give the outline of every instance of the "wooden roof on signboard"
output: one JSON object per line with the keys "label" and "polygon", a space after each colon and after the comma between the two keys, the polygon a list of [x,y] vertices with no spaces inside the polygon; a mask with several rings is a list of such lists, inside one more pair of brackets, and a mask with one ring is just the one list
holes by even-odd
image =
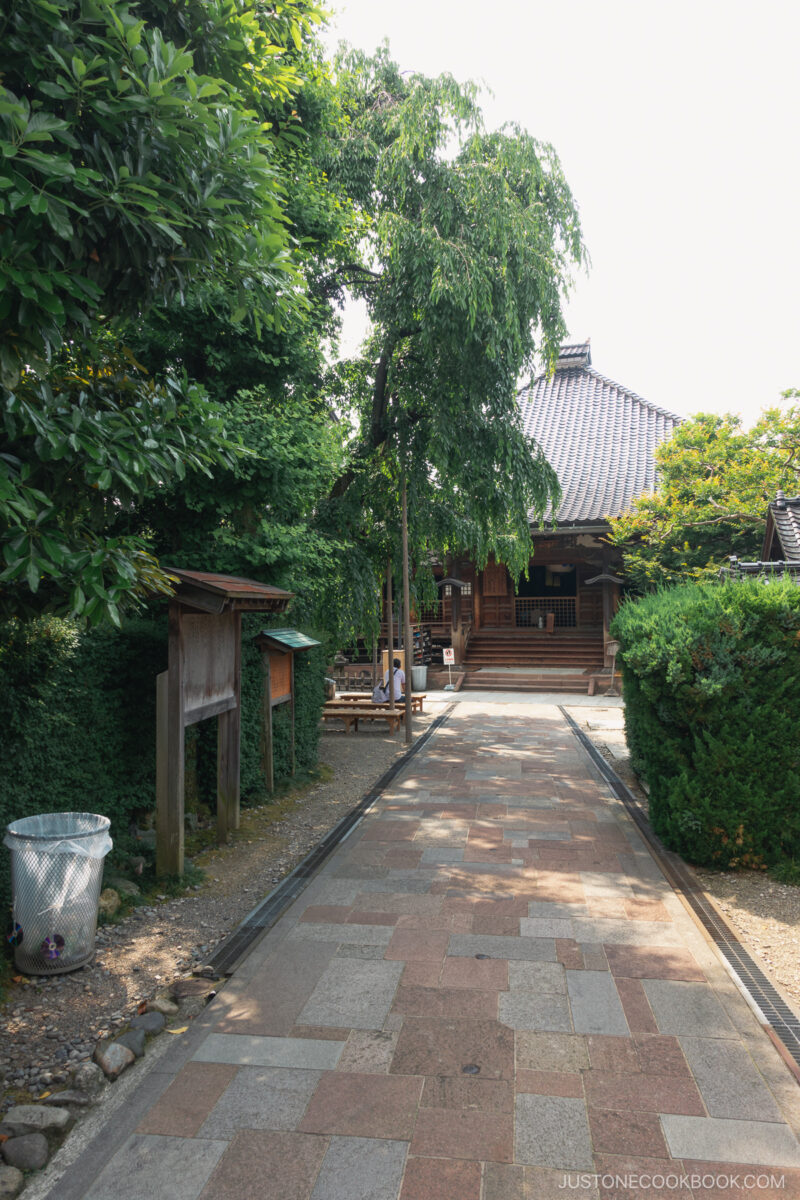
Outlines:
{"label": "wooden roof on signboard", "polygon": [[321,644],[318,640],[313,639],[297,630],[285,628],[279,629],[265,629],[258,634],[255,639],[256,643],[285,653],[292,651],[300,651],[310,649]]}
{"label": "wooden roof on signboard", "polygon": [[179,569],[166,567],[168,574],[179,581],[173,598],[179,603],[205,612],[218,613],[234,611],[267,612],[280,613],[285,611],[294,593],[245,578],[210,572]]}

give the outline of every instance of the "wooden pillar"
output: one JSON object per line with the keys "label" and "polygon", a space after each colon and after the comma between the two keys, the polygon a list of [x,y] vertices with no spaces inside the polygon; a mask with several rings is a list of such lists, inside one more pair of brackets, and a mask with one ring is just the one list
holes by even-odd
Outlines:
{"label": "wooden pillar", "polygon": [[296,772],[296,754],[295,731],[295,656],[292,652],[290,655],[290,686],[291,690],[290,707],[291,733],[291,775],[294,776]]}
{"label": "wooden pillar", "polygon": [[405,743],[410,744],[412,740],[412,675],[414,659],[414,651],[410,615],[410,583],[408,533],[407,486],[406,473],[404,469],[402,484],[402,558],[404,614],[404,637],[406,680],[404,689],[405,701]]}
{"label": "wooden pillar", "polygon": [[218,720],[217,761],[217,840],[220,845],[227,842],[230,831],[238,828],[240,821],[240,750],[241,702],[241,613],[236,613],[234,617],[234,630],[235,648],[233,688],[236,701],[235,707],[219,715]]}
{"label": "wooden pillar", "polygon": [[272,715],[270,655],[268,650],[263,650],[263,662],[264,678],[262,704],[262,722],[263,760],[266,785],[271,795],[274,791],[274,752]]}
{"label": "wooden pillar", "polygon": [[184,730],[182,706],[183,671],[183,647],[181,633],[180,606],[173,601],[169,606],[169,668],[166,681],[160,675],[158,698],[160,705],[158,724],[158,786],[157,803],[156,870],[158,876],[183,874],[184,860]]}
{"label": "wooden pillar", "polygon": [[388,656],[388,680],[390,709],[394,710],[395,706],[393,679],[393,664],[394,650],[393,627],[392,582],[392,562],[390,556],[387,563],[387,596]]}

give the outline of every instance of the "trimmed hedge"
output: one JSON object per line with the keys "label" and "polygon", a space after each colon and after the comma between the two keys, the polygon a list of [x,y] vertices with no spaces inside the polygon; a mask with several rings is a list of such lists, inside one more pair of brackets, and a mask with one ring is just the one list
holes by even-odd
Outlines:
{"label": "trimmed hedge", "polygon": [[769,866],[800,857],[800,589],[787,581],[753,581],[683,586],[623,604],[610,629],[620,642],[627,737],[635,769],[650,786],[650,823],[666,845],[696,864],[721,868]]}
{"label": "trimmed hedge", "polygon": [[[0,626],[0,760],[3,766],[3,788],[0,794],[0,832],[11,820],[43,812],[90,811],[109,816],[115,845],[126,844],[131,823],[140,821],[155,808],[155,677],[167,667],[167,612],[151,618],[127,621],[120,631],[103,628],[85,631],[68,621],[49,617],[30,622],[12,621]],[[265,621],[248,617],[243,624],[241,768],[241,792],[243,805],[265,798],[261,761],[260,722],[263,675],[260,654],[251,639]],[[324,661],[321,647],[296,657],[296,759],[298,772],[313,767],[317,758],[320,713],[324,698]],[[216,720],[196,725],[197,738],[187,738],[187,781],[197,774],[196,802],[216,811]],[[278,783],[290,774],[288,706],[275,710],[275,778]],[[5,907],[10,897],[10,854],[4,849],[0,855],[0,903]]]}

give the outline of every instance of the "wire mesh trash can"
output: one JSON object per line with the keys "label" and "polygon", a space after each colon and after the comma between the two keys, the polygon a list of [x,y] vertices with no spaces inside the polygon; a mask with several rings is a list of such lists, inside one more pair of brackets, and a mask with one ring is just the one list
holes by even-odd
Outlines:
{"label": "wire mesh trash can", "polygon": [[11,852],[13,911],[10,941],[13,946],[16,966],[26,974],[49,975],[75,970],[85,964],[93,955],[104,858],[112,846],[109,818],[97,814],[68,812],[41,814],[17,820],[7,826],[4,842]]}

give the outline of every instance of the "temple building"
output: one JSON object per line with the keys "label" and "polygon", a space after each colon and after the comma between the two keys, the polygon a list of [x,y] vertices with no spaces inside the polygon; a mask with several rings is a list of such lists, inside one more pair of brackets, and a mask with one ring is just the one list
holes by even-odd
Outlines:
{"label": "temple building", "polygon": [[672,434],[680,419],[594,370],[589,342],[562,346],[553,376],[541,375],[518,395],[525,432],[538,442],[559,477],[563,495],[553,523],[550,513],[542,526],[531,522],[532,555],[528,579],[513,580],[503,564],[491,562],[480,572],[466,555],[447,564],[442,599],[435,612],[426,612],[434,639],[453,643],[457,663],[468,673],[464,685],[493,687],[509,683],[515,669],[519,674],[515,684],[571,690],[604,668],[609,623],[620,597],[619,554],[605,541],[610,519],[626,511],[634,498],[655,489],[655,448]]}

